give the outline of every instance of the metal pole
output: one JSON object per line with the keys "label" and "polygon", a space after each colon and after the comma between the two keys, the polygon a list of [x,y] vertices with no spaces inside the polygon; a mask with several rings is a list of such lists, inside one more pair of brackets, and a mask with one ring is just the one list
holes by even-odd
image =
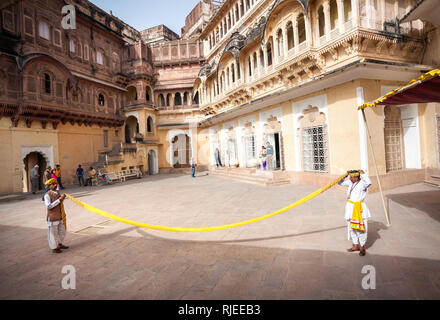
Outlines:
{"label": "metal pole", "polygon": [[364,109],[361,109],[368,135],[368,139],[373,158],[378,184],[381,197],[384,210],[387,223],[387,227],[391,226],[389,216],[389,214],[387,210],[383,194],[378,170],[375,156],[374,151],[371,140],[371,136],[369,128],[367,122],[365,114]]}

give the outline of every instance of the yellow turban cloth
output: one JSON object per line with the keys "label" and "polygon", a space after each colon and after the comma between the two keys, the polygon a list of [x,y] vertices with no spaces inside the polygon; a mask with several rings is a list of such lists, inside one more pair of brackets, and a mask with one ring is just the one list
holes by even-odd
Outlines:
{"label": "yellow turban cloth", "polygon": [[349,200],[347,201],[354,204],[353,209],[352,219],[350,221],[350,228],[362,231],[365,231],[365,226],[362,217],[362,210],[363,212],[362,205],[362,201],[354,202]]}
{"label": "yellow turban cloth", "polygon": [[57,180],[53,178],[50,179],[45,182],[45,185],[49,186],[50,185],[54,183],[57,183]]}

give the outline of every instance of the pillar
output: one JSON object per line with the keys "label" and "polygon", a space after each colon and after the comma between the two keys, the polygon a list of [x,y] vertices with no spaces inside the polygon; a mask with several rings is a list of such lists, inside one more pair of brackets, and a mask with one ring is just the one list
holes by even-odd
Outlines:
{"label": "pillar", "polygon": [[286,28],[284,28],[282,29],[283,41],[283,50],[284,60],[287,59],[288,51],[287,35]]}
{"label": "pillar", "polygon": [[312,31],[310,19],[307,15],[304,15],[305,21],[305,26],[306,38],[307,46],[312,46],[312,42],[313,40],[312,35]]}
{"label": "pillar", "polygon": [[344,5],[343,0],[337,0],[338,21],[338,26],[340,34],[342,34],[344,31]]}
{"label": "pillar", "polygon": [[330,24],[330,10],[329,1],[327,1],[323,3],[324,14],[325,22],[325,29],[326,39],[329,40],[330,38],[331,25]]}
{"label": "pillar", "polygon": [[360,25],[360,24],[359,17],[360,19],[359,10],[359,0],[351,0],[352,10],[352,25],[355,27]]}
{"label": "pillar", "polygon": [[295,20],[293,22],[294,35],[294,39],[295,53],[298,53],[299,49],[299,37],[298,26],[298,22],[295,17]]}
{"label": "pillar", "polygon": [[264,46],[263,51],[263,56],[264,62],[263,71],[266,71],[266,69],[268,65],[267,47],[268,46]]}

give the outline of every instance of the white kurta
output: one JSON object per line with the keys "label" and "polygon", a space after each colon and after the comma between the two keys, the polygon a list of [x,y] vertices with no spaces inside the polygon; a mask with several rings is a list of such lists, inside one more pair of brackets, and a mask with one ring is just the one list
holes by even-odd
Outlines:
{"label": "white kurta", "polygon": [[[361,180],[353,187],[354,183],[350,179],[346,179],[343,181],[338,183],[339,185],[347,187],[347,199],[351,201],[356,202],[365,200],[367,189],[372,184],[370,178],[365,174],[361,174]],[[349,221],[352,217],[354,204],[347,201],[345,209],[345,219]],[[365,202],[362,202],[362,218],[365,220],[370,218],[371,216],[370,212]]]}

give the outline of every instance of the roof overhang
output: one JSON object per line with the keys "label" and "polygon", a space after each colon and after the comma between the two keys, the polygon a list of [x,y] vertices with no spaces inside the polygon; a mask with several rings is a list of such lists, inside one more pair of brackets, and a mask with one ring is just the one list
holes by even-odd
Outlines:
{"label": "roof overhang", "polygon": [[419,2],[410,10],[406,16],[404,16],[400,23],[408,22],[419,19],[423,21],[427,21],[431,23],[437,27],[440,26],[440,8],[438,0],[419,0]]}
{"label": "roof overhang", "polygon": [[401,87],[389,92],[382,97],[369,104],[366,103],[358,107],[359,110],[378,105],[398,105],[418,103],[440,102],[440,69],[435,69],[424,74],[418,78]]}
{"label": "roof overhang", "polygon": [[227,121],[267,107],[275,105],[342,84],[350,81],[362,79],[398,81],[405,81],[417,77],[431,68],[428,66],[403,63],[386,62],[372,59],[360,59],[349,64],[310,79],[306,82],[294,87],[287,89],[282,88],[275,92],[265,96],[256,99],[229,110],[219,113],[200,122],[199,125],[203,127],[211,126],[220,122]]}

